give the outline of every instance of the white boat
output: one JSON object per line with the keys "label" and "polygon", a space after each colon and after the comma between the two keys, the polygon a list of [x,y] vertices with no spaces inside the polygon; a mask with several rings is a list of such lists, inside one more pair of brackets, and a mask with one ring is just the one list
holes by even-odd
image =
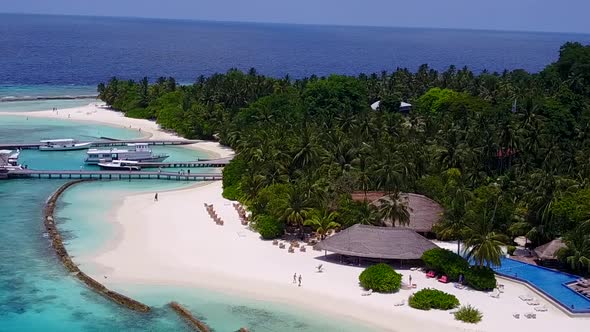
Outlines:
{"label": "white boat", "polygon": [[98,165],[101,169],[114,170],[138,171],[141,170],[141,167],[137,165],[137,161],[114,160],[109,162],[105,161],[99,162]]}
{"label": "white boat", "polygon": [[17,150],[13,152],[12,150],[0,150],[0,169],[5,170],[21,170],[24,168],[19,164],[18,163],[18,158],[20,154],[20,150]]}
{"label": "white boat", "polygon": [[39,146],[39,150],[44,151],[60,151],[79,150],[86,149],[90,147],[92,143],[88,142],[81,143],[76,140],[72,139],[55,139],[51,140],[44,140],[40,141],[41,145]]}
{"label": "white boat", "polygon": [[148,162],[160,162],[169,157],[165,154],[153,154],[147,143],[127,144],[128,149],[108,149],[104,150],[94,149],[89,149],[87,152],[87,158],[85,159],[85,163],[90,164],[97,164],[100,162],[108,162],[116,160]]}

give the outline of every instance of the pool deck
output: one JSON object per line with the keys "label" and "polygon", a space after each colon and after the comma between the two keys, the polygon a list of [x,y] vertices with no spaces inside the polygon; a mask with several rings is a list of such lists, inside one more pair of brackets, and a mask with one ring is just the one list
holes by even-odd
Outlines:
{"label": "pool deck", "polygon": [[[560,284],[564,287],[571,291],[573,295],[581,297],[587,300],[589,305],[588,309],[573,309],[564,304],[554,297],[528,280],[523,279],[518,277],[500,272],[495,269],[494,270],[499,278],[513,281],[521,284],[540,296],[569,316],[576,318],[590,318],[590,299],[584,297],[583,295],[579,294],[568,285],[574,281],[570,281]],[[505,258],[505,259],[514,261],[541,269],[550,271],[554,273],[560,273],[568,276],[574,279],[578,279],[581,277],[564,272],[552,270],[544,267],[527,263],[509,258]]]}

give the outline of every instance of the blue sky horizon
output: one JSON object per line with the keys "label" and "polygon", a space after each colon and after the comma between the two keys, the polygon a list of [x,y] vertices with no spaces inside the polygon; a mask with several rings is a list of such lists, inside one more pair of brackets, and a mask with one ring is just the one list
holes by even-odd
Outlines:
{"label": "blue sky horizon", "polygon": [[17,14],[65,15],[157,19],[172,19],[202,21],[322,25],[451,29],[571,33],[590,34],[590,27],[584,14],[590,11],[590,1],[580,0],[570,0],[567,6],[548,0],[519,0],[516,4],[511,0],[496,0],[493,4],[475,3],[471,0],[450,0],[446,3],[441,3],[437,0],[416,0],[410,3],[396,0],[366,0],[360,3],[337,0],[305,0],[293,1],[289,0],[278,2],[274,0],[202,0],[197,3],[191,0],[167,0],[164,6],[160,0],[104,0],[99,3],[82,3],[76,0],[53,0],[49,2],[38,0],[22,0],[3,5],[0,13]]}

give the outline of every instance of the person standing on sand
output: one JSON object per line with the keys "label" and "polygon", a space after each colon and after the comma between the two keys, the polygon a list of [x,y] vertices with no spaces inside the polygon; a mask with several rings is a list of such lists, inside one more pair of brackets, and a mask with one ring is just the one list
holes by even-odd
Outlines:
{"label": "person standing on sand", "polygon": [[300,274],[298,279],[299,283],[298,285],[300,288],[302,280],[302,275]]}
{"label": "person standing on sand", "polygon": [[409,285],[412,286],[412,277],[413,276],[409,275]]}
{"label": "person standing on sand", "polygon": [[154,200],[155,201],[157,202],[158,200],[158,193],[155,193]]}
{"label": "person standing on sand", "polygon": [[297,275],[296,272],[293,276],[293,284],[297,283]]}

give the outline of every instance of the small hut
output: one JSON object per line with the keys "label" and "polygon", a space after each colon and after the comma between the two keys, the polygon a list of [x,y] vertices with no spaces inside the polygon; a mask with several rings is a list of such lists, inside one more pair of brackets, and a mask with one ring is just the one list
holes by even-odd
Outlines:
{"label": "small hut", "polygon": [[356,224],[318,243],[317,248],[323,250],[347,256],[358,257],[360,263],[360,258],[376,259],[381,260],[419,260],[424,252],[437,247],[435,244],[412,230],[403,228],[380,227]]}
{"label": "small hut", "polygon": [[[407,199],[410,210],[410,224],[404,227],[413,230],[423,235],[426,235],[432,231],[432,227],[440,220],[444,211],[442,207],[435,201],[425,196],[412,193],[403,193],[402,196]],[[351,195],[353,200],[358,201],[366,201],[378,206],[379,202],[379,199],[388,197],[384,192],[373,191],[368,193],[360,192],[355,192]]]}
{"label": "small hut", "polygon": [[558,238],[538,247],[534,249],[534,251],[539,260],[544,262],[551,261],[557,261],[557,252],[561,249],[566,247],[565,243],[563,242],[561,238]]}

